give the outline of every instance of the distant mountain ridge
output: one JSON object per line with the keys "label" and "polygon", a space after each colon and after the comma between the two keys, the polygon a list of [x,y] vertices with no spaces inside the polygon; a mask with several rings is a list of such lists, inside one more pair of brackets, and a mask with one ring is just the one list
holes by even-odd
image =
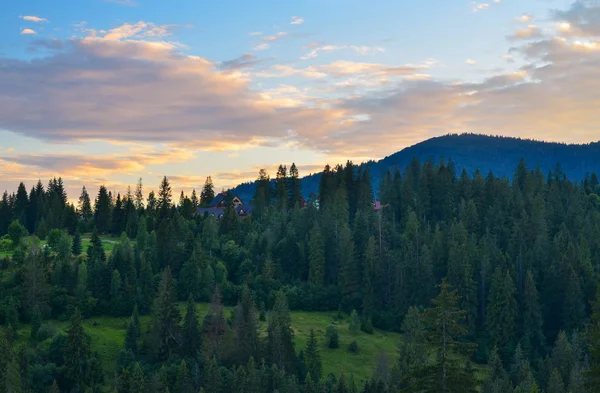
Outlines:
{"label": "distant mountain ridge", "polygon": [[[369,161],[356,166],[361,169],[368,166],[372,178],[374,191],[377,192],[380,178],[389,169],[399,168],[402,172],[415,156],[423,163],[429,159],[438,164],[441,159],[454,161],[458,174],[464,169],[471,175],[478,169],[485,176],[491,171],[498,177],[504,177],[511,179],[520,159],[524,158],[529,169],[535,169],[538,165],[545,175],[559,163],[567,178],[576,181],[582,180],[586,174],[594,172],[600,174],[600,142],[585,144],[571,144],[539,141],[519,138],[473,134],[449,134],[432,138],[401,150],[378,161]],[[317,194],[321,172],[302,177],[303,195],[308,196],[311,192]],[[254,196],[254,183],[243,183],[231,190],[245,200],[249,201]],[[332,167],[338,163],[329,163]]]}

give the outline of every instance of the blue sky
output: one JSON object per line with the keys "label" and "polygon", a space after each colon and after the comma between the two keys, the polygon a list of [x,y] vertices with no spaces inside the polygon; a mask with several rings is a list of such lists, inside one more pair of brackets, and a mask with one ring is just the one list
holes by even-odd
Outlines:
{"label": "blue sky", "polygon": [[79,0],[9,2],[3,6],[0,28],[0,159],[5,171],[0,187],[13,190],[21,179],[31,182],[62,174],[74,196],[84,183],[92,188],[104,183],[118,192],[142,177],[151,189],[162,175],[172,176],[176,189],[198,188],[209,174],[220,188],[254,178],[259,169],[295,161],[305,175],[331,162],[377,159],[430,137],[451,132],[479,132],[581,143],[599,139],[593,109],[600,93],[590,82],[599,56],[596,44],[600,34],[600,7],[591,0],[453,1],[370,1],[329,0],[294,2],[268,1],[239,1]]}

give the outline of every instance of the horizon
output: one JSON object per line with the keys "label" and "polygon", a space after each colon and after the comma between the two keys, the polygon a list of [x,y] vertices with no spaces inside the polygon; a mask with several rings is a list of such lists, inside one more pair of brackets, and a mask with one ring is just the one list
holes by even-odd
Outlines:
{"label": "horizon", "polygon": [[188,0],[169,5],[155,0],[123,1],[90,0],[84,4],[70,0],[54,6],[38,0],[23,4],[8,4],[0,30],[0,164],[4,169],[0,189],[15,190],[21,180],[29,187],[39,180],[62,176],[69,195],[78,196],[83,184],[91,191],[102,185],[122,194],[141,177],[147,190],[155,189],[165,173],[177,194],[199,189],[210,174],[218,191],[254,180],[261,167],[274,174],[279,163],[297,163],[301,177],[320,172],[327,163],[375,161],[432,138],[451,134],[471,133],[583,145],[600,140],[595,108],[600,92],[593,82],[600,76],[600,4],[592,1],[532,0],[515,3],[497,0],[440,4],[428,0],[413,5],[390,3],[377,8],[355,1],[352,8],[335,0],[291,5],[265,1],[258,4],[235,3],[232,9],[214,2],[200,5]]}

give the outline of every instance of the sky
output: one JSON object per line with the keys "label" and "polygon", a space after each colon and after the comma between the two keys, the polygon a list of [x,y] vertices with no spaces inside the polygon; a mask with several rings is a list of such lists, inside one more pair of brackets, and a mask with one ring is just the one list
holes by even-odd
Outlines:
{"label": "sky", "polygon": [[0,190],[14,191],[22,180],[29,189],[38,181],[62,176],[71,199],[77,198],[84,184],[93,194],[101,184],[121,194],[141,177],[146,191],[157,187],[162,176],[168,176],[176,193],[200,188],[209,174],[218,190],[255,179],[261,167],[274,176],[278,165],[296,163],[302,176],[321,170],[326,163],[378,159],[431,137],[452,133],[470,132],[576,143],[599,141],[600,73],[600,0],[488,0],[477,2],[458,0],[306,0],[302,1],[124,0],[31,0],[4,2],[0,18]]}

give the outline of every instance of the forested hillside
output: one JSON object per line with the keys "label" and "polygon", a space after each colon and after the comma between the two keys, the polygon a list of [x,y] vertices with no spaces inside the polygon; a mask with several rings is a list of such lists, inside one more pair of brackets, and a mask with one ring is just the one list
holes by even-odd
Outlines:
{"label": "forested hillside", "polygon": [[[471,134],[452,134],[426,140],[397,152],[378,161],[371,161],[358,165],[358,170],[369,169],[376,193],[381,179],[388,170],[404,169],[416,156],[422,163],[430,159],[438,163],[441,159],[452,160],[459,174],[464,168],[471,177],[478,168],[485,177],[491,170],[497,177],[512,179],[515,163],[524,157],[532,169],[539,167],[544,174],[554,170],[557,163],[561,163],[561,170],[570,180],[581,181],[588,174],[600,172],[600,142],[581,145],[572,145],[508,137]],[[305,197],[318,192],[321,173],[302,177],[302,185]],[[245,200],[249,200],[254,194],[254,183],[244,183],[232,190]]]}
{"label": "forested hillside", "polygon": [[[77,207],[69,204],[61,179],[35,185],[29,193],[22,183],[14,194],[5,193],[0,204],[0,246],[5,256],[1,266],[0,347],[0,385],[8,392],[207,392],[501,392],[592,393],[600,391],[600,213],[599,180],[593,173],[574,183],[558,166],[548,173],[527,167],[524,160],[514,162],[512,181],[486,173],[457,171],[456,164],[413,159],[403,170],[390,170],[382,176],[377,192],[383,208],[375,212],[371,172],[350,165],[324,168],[317,194],[305,209],[299,206],[303,186],[296,172],[290,175],[281,167],[273,185],[263,170],[256,183],[253,215],[241,220],[230,201],[222,219],[194,215],[196,207],[207,203],[215,194],[209,181],[199,195],[175,197],[166,176],[156,193],[144,194],[141,181],[134,192],[114,196],[101,186],[93,199],[84,188]],[[395,357],[379,360],[368,381],[358,381],[340,365],[338,371],[324,375],[324,350],[345,351],[347,357],[361,352],[362,336],[378,333],[375,329],[401,332]],[[350,316],[346,328],[357,339],[340,347],[340,328],[332,325],[323,333],[311,330],[302,346],[297,345],[290,310],[339,312]],[[124,342],[113,370],[94,349],[103,335],[95,334],[92,341],[83,321],[101,317],[129,317]],[[211,302],[206,318],[199,319],[195,301]],[[107,252],[106,236],[119,237]],[[178,302],[188,302],[183,313]],[[229,316],[225,306],[236,307]],[[81,245],[89,235],[89,248]]]}

